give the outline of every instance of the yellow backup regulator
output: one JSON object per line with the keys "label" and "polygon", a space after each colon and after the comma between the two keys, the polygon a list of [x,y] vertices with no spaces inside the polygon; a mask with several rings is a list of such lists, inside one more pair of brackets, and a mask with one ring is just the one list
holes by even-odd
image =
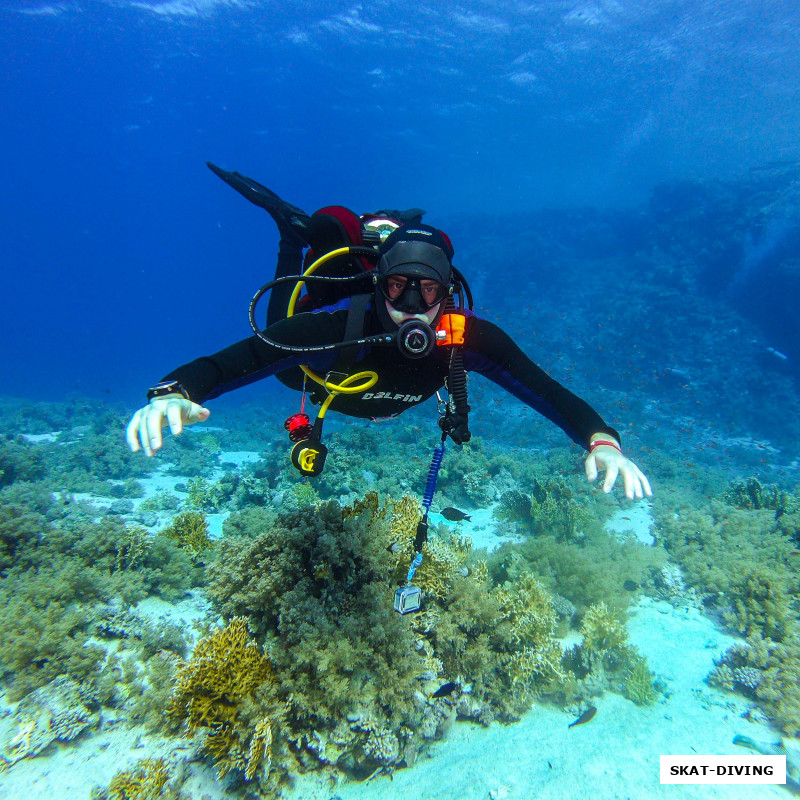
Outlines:
{"label": "yellow backup regulator", "polygon": [[[322,473],[328,450],[321,440],[323,422],[328,409],[335,398],[341,394],[356,394],[365,392],[378,381],[378,374],[373,371],[361,371],[334,383],[330,378],[331,372],[324,376],[315,372],[305,365],[300,365],[301,370],[308,378],[324,388],[327,395],[320,408],[313,426],[304,411],[307,392],[303,392],[300,412],[292,415],[284,423],[294,444],[290,456],[292,463],[303,476],[314,477]],[[316,260],[299,276],[290,276],[272,281],[260,289],[250,303],[250,324],[257,336],[271,346],[294,353],[329,351],[352,345],[391,344],[391,335],[382,334],[329,345],[307,346],[290,346],[272,340],[259,330],[255,320],[255,307],[263,295],[278,283],[292,281],[297,282],[288,303],[287,318],[293,317],[301,291],[309,278],[319,281],[340,282],[361,279],[369,275],[368,271],[345,277],[313,275],[321,266],[337,258],[354,255],[377,258],[378,254],[373,248],[361,247],[342,247],[325,254]]]}

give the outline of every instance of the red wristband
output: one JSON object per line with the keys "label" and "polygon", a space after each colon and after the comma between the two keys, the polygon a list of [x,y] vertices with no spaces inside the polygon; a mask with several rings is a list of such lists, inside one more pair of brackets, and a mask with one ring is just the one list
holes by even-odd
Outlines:
{"label": "red wristband", "polygon": [[589,450],[590,454],[597,446],[604,445],[610,446],[622,453],[621,447],[613,440],[601,439],[596,439],[590,443]]}

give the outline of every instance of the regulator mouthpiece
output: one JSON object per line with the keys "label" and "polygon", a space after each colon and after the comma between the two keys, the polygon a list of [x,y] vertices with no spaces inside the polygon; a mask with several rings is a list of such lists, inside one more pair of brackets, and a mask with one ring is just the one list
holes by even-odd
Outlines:
{"label": "regulator mouthpiece", "polygon": [[397,345],[403,355],[409,358],[421,358],[428,355],[432,350],[436,341],[436,332],[427,324],[418,320],[407,320],[398,330],[396,339]]}

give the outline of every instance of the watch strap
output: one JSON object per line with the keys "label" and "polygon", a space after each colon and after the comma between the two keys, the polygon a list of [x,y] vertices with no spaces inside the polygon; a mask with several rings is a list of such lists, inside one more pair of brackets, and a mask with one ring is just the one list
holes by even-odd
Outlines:
{"label": "watch strap", "polygon": [[188,393],[182,385],[176,380],[170,381],[163,381],[150,388],[147,393],[147,397],[148,401],[173,394],[180,394],[186,399],[190,399]]}

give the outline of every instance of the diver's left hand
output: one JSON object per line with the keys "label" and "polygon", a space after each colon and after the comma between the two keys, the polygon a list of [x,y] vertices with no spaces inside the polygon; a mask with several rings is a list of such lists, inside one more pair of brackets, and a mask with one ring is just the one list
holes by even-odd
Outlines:
{"label": "diver's left hand", "polygon": [[585,460],[585,473],[589,482],[594,482],[598,476],[598,470],[605,470],[605,476],[602,487],[604,492],[609,493],[612,489],[619,475],[622,475],[626,495],[628,499],[640,499],[652,496],[652,492],[648,479],[635,464],[614,447],[607,445],[599,445],[593,448]]}

